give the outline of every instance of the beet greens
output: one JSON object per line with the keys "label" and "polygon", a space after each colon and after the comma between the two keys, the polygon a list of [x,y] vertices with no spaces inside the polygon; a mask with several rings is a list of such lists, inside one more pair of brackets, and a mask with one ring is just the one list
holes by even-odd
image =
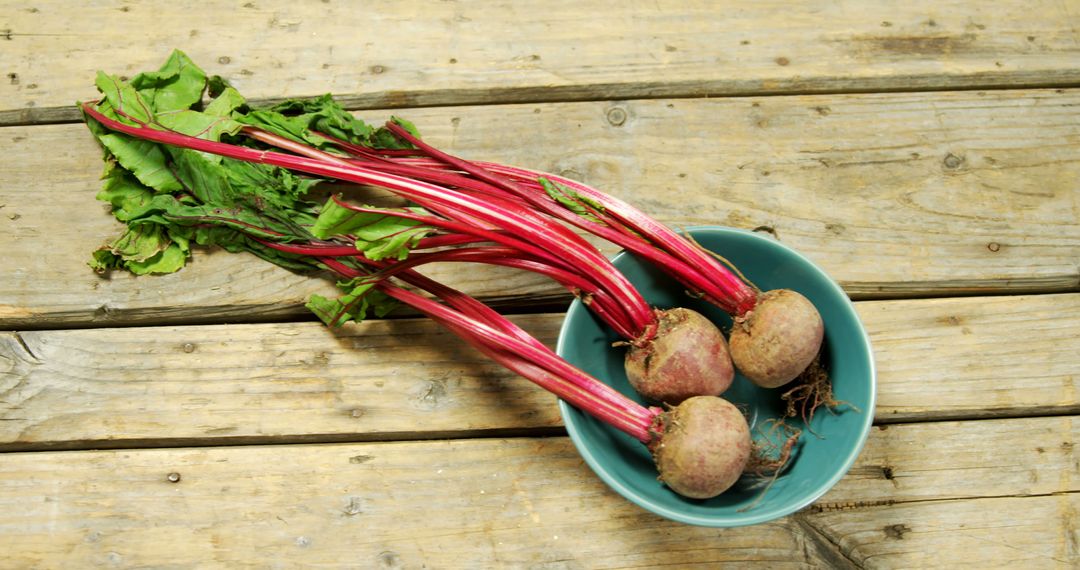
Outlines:
{"label": "beet greens", "polygon": [[[184,267],[194,244],[219,246],[231,252],[249,252],[295,272],[336,274],[345,295],[335,300],[314,296],[307,305],[330,326],[385,313],[401,302],[435,320],[496,361],[648,446],[661,466],[660,476],[677,492],[698,499],[717,495],[731,486],[746,466],[752,446],[745,420],[730,403],[715,397],[694,397],[669,412],[640,405],[573,366],[501,315],[469,296],[419,274],[412,268],[433,261],[484,261],[537,271],[579,292],[604,320],[635,342],[649,341],[656,332],[655,314],[606,258],[558,221],[527,207],[527,201],[469,182],[469,193],[458,190],[461,175],[450,172],[432,174],[441,184],[359,165],[352,155],[334,155],[343,142],[389,156],[408,156],[416,152],[409,139],[416,131],[404,120],[376,130],[353,118],[328,100],[291,101],[265,109],[252,109],[236,91],[217,78],[208,78],[179,51],[159,71],[138,75],[126,82],[100,73],[97,81],[103,100],[82,106],[89,127],[105,149],[104,187],[97,197],[111,203],[115,217],[127,226],[119,238],[94,253],[94,270],[125,269],[137,274],[173,273]],[[327,178],[388,188],[417,205],[395,208],[360,206],[334,196],[323,204],[311,198],[315,185]],[[723,423],[698,409],[725,410]],[[284,150],[305,149],[299,154],[267,149],[267,140]],[[686,425],[702,425],[700,436],[686,433]],[[686,460],[700,468],[684,473]],[[211,100],[203,104],[203,92],[208,86]]]}
{"label": "beet greens", "polygon": [[[554,217],[531,206],[528,195],[507,194],[498,178],[484,179],[436,169],[394,165],[382,159],[358,160],[356,156],[399,155],[417,152],[415,127],[399,118],[376,130],[348,114],[327,97],[284,103],[261,109],[251,108],[235,90],[212,78],[208,82],[212,100],[200,110],[201,100],[174,98],[164,110],[150,107],[139,88],[141,75],[128,83],[100,73],[97,83],[105,98],[81,108],[115,158],[146,185],[173,196],[174,203],[155,195],[164,217],[175,226],[188,220],[195,229],[155,236],[179,250],[168,259],[184,253],[193,230],[197,243],[212,243],[200,228],[215,216],[231,229],[254,228],[259,247],[250,246],[271,261],[282,256],[265,242],[308,242],[318,247],[355,246],[351,252],[335,248],[332,255],[401,260],[410,257],[404,268],[435,262],[464,261],[503,265],[533,271],[552,278],[577,295],[628,344],[627,369],[632,382],[650,399],[674,404],[692,395],[720,395],[730,384],[734,374],[724,336],[704,318],[684,319],[685,308],[674,315],[650,307],[631,284],[593,246]],[[232,169],[242,162],[264,177],[280,175],[283,169],[317,177],[385,188],[417,206],[402,208],[376,208],[333,197],[322,206],[300,202],[313,180],[292,175],[284,179],[296,186],[286,193],[293,201],[279,209],[259,194],[258,183],[240,185],[243,196],[237,198]],[[353,302],[365,308],[370,287],[347,290],[342,302],[315,298],[308,305],[329,324],[339,324],[355,317]],[[118,243],[97,255],[101,267],[119,266],[153,272]],[[687,326],[715,329],[679,337],[693,339],[693,345],[666,340],[657,336]],[[202,212],[181,212],[186,194],[195,197]],[[160,221],[146,216],[136,220],[161,232]],[[457,249],[411,253],[434,244]],[[197,81],[197,74],[177,74],[177,81]],[[218,188],[203,189],[211,171]],[[176,57],[187,71],[194,66],[181,55]]]}

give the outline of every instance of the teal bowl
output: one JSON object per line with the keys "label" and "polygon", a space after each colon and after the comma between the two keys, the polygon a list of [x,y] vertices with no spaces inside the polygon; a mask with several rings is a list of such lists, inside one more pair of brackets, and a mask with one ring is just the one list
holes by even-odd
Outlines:
{"label": "teal bowl", "polygon": [[[823,317],[825,329],[821,358],[833,382],[834,398],[849,404],[833,410],[819,409],[807,427],[798,418],[787,423],[804,431],[790,462],[766,491],[763,479],[744,475],[730,490],[708,501],[684,498],[660,483],[651,456],[644,445],[560,400],[560,410],[571,439],[587,463],[602,480],[623,497],[653,513],[682,523],[712,527],[733,527],[757,524],[780,518],[810,505],[839,481],[854,463],[870,431],[874,412],[876,376],[869,339],[847,295],[826,273],[801,255],[769,237],[745,231],[719,227],[700,227],[687,230],[700,245],[725,257],[762,290],[785,288],[796,290],[813,302]],[[568,361],[639,402],[643,402],[628,383],[623,366],[623,351],[611,347],[618,339],[610,329],[597,320],[579,300],[574,302],[567,313],[558,338],[557,352]],[[683,306],[703,313],[727,333],[732,319],[720,309],[685,295],[684,288],[654,267],[623,251],[612,260],[652,306],[664,308]],[[737,374],[732,387],[722,395],[745,411],[756,441],[763,442],[768,420],[781,417],[785,407],[779,396],[786,388],[762,389]]]}

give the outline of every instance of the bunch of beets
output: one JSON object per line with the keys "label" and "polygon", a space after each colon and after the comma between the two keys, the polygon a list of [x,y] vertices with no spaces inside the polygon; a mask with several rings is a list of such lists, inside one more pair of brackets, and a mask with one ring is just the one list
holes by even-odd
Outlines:
{"label": "bunch of beets", "polygon": [[[792,290],[759,291],[727,262],[621,200],[558,175],[454,157],[423,142],[412,124],[396,117],[377,129],[350,115],[329,96],[255,106],[219,77],[209,77],[181,52],[174,52],[161,69],[124,80],[99,72],[96,83],[101,99],[80,105],[87,124],[105,150],[104,186],[99,195],[127,227],[119,238],[95,252],[91,265],[98,271],[122,269],[143,275],[179,271],[197,245],[247,252],[294,271],[337,276],[342,295],[335,300],[313,295],[307,306],[331,327],[388,312],[401,303],[439,322],[492,359],[649,447],[663,483],[686,498],[709,498],[724,492],[752,465],[782,465],[757,457],[744,413],[721,396],[732,383],[736,369],[756,385],[769,389],[787,385],[813,366],[824,336],[823,320],[808,299]],[[648,405],[643,405],[579,370],[490,307],[417,271],[423,264],[448,262],[493,264],[538,273],[564,286],[622,339],[611,348],[625,351],[626,377]],[[654,308],[583,234],[593,234],[652,264],[683,285],[689,294],[718,306],[734,318],[728,338],[709,319],[687,308]],[[398,202],[378,207],[346,196],[345,185],[379,188],[392,194]]]}

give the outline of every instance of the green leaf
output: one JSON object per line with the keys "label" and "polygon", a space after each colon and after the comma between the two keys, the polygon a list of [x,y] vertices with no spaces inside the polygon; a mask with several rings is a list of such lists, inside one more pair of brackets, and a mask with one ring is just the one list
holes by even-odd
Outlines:
{"label": "green leaf", "polygon": [[155,274],[164,274],[173,273],[182,268],[185,264],[189,254],[186,250],[177,244],[170,244],[169,246],[154,256],[142,261],[127,261],[126,268],[136,275]]}
{"label": "green leaf", "polygon": [[221,116],[190,110],[183,110],[167,114],[158,115],[157,123],[166,128],[187,135],[208,140],[217,141],[225,134],[236,134],[244,125],[225,116]]}
{"label": "green leaf", "polygon": [[[398,138],[396,135],[384,127],[380,127],[371,135],[369,145],[375,148],[390,149],[406,149],[413,148],[411,144]],[[401,127],[416,138],[422,137],[413,123],[402,118],[395,116],[391,118],[391,122]]]}
{"label": "green leaf", "polygon": [[[107,130],[96,121],[88,118],[87,123],[89,128],[106,150],[107,156],[115,158],[124,168],[130,171],[143,184],[160,192],[176,192],[183,189],[179,182],[168,169],[165,154],[157,144]],[[96,106],[100,112],[114,119],[130,124],[141,122],[145,123],[153,120],[153,114],[150,108],[130,85],[112,76],[99,72],[96,83],[105,98]],[[123,114],[118,113],[116,109],[123,109]]]}
{"label": "green leaf", "polygon": [[226,79],[218,75],[211,75],[207,81],[207,93],[209,97],[216,98],[226,90],[232,87]]}
{"label": "green leaf", "polygon": [[[405,259],[410,251],[423,238],[435,229],[415,220],[406,219],[386,213],[359,212],[343,207],[335,199],[329,199],[326,203],[310,231],[316,237],[323,239],[339,236],[351,235],[355,237],[357,249],[370,259],[377,260],[388,258]],[[401,210],[416,213],[424,213],[424,211],[416,208]],[[390,213],[396,210],[382,209]]]}
{"label": "green leaf", "polygon": [[350,321],[360,322],[365,319],[370,311],[381,317],[389,313],[396,303],[375,288],[376,278],[359,278],[337,284],[347,292],[337,299],[331,299],[318,295],[312,295],[305,306],[310,310],[326,324],[332,327],[339,327]]}
{"label": "green leaf", "polygon": [[110,244],[94,252],[90,266],[100,273],[110,269],[126,269],[137,275],[173,273],[183,267],[189,254],[185,243],[173,243],[166,228],[155,224],[142,223],[128,227],[124,233]]}
{"label": "green leaf", "polygon": [[160,146],[152,142],[136,139],[120,133],[101,134],[98,139],[108,151],[125,169],[129,171],[143,184],[159,192],[170,193],[183,190],[183,186],[168,167],[166,154],[162,150]]}
{"label": "green leaf", "polygon": [[305,109],[304,116],[308,117],[310,128],[339,139],[354,143],[365,144],[373,131],[372,127],[362,120],[357,118],[340,106],[330,95],[326,94],[310,101],[310,105]]}
{"label": "green leaf", "polygon": [[363,121],[355,117],[338,104],[328,93],[318,97],[288,100],[275,105],[267,111],[294,119],[296,124],[303,124],[305,129],[315,130],[336,138],[359,144],[366,144],[374,129]]}
{"label": "green leaf", "polygon": [[[320,180],[271,166],[244,162],[192,150],[146,142],[107,130],[94,120],[87,120],[88,127],[104,148],[107,165],[98,198],[109,203],[116,218],[127,225],[123,235],[94,253],[91,264],[96,270],[123,269],[138,274],[177,272],[187,261],[192,246],[217,246],[231,252],[248,252],[290,270],[306,272],[326,270],[314,257],[283,252],[267,243],[312,242],[311,228],[319,226],[323,232],[347,231],[356,238],[357,248],[373,259],[407,256],[409,249],[433,229],[423,224],[386,214],[359,215],[341,207],[335,214],[309,200],[308,194]],[[341,152],[324,134],[356,144],[397,148],[404,146],[384,128],[376,129],[349,113],[328,95],[253,108],[238,91],[218,76],[209,77],[178,50],[156,71],[140,73],[128,82],[100,72],[95,81],[103,96],[97,107],[104,115],[128,124],[145,124],[211,140],[224,140],[261,149],[265,145],[235,135],[247,124],[329,152]],[[372,280],[359,279],[339,284],[346,292],[337,300],[314,297],[309,304],[329,325],[364,318],[370,313],[384,317],[395,303],[372,286]],[[394,120],[414,134],[416,128],[406,121]]]}
{"label": "green leaf", "polygon": [[[264,129],[292,140],[307,143],[325,151],[337,151],[336,146],[327,138],[316,133],[355,144],[377,148],[399,149],[412,147],[409,143],[401,141],[392,133],[384,127],[375,128],[350,113],[328,95],[312,98],[291,99],[269,107],[250,111],[236,118],[241,122]],[[419,138],[419,132],[413,124],[403,119],[395,117],[391,120]]]}
{"label": "green leaf", "polygon": [[[176,226],[215,226],[232,229],[253,237],[269,241],[280,241],[283,235],[292,238],[297,230],[291,220],[277,218],[243,205],[226,208],[208,205],[186,205],[177,203],[163,214],[163,220]],[[220,242],[215,245],[226,245]]]}
{"label": "green leaf", "polygon": [[234,160],[187,149],[169,147],[168,151],[173,158],[172,165],[176,175],[201,203],[221,209],[245,208],[250,212],[258,211],[267,217],[292,221],[288,226],[290,233],[295,228],[314,223],[314,204],[305,200],[306,195],[319,180],[297,176],[286,170],[277,167]]}
{"label": "green leaf", "polygon": [[[377,232],[370,226],[363,229],[368,230],[355,235],[355,244],[358,250],[364,253],[365,257],[374,261],[390,258],[401,260],[405,259],[412,248],[416,246],[419,241],[433,230],[429,227],[421,226],[390,231],[387,226],[400,225],[379,223]],[[371,234],[377,234],[371,239],[364,237]]]}
{"label": "green leaf", "polygon": [[307,144],[323,150],[333,149],[329,140],[312,132],[309,128],[309,121],[307,116],[288,116],[269,110],[255,110],[236,117],[239,122],[259,128],[290,140]]}
{"label": "green leaf", "polygon": [[128,227],[126,231],[108,247],[109,251],[127,261],[144,261],[156,255],[169,246],[170,242],[163,228],[152,224],[139,224]]}
{"label": "green leaf", "polygon": [[131,87],[137,90],[142,98],[156,114],[160,115],[167,112],[189,109],[199,103],[207,83],[206,74],[181,51],[175,49],[159,71],[140,73],[130,80]]}
{"label": "green leaf", "polygon": [[167,147],[168,152],[172,159],[171,164],[175,174],[183,184],[202,204],[210,204],[220,207],[232,207],[236,202],[236,194],[229,183],[228,168],[222,164],[222,158],[216,155],[212,155],[193,150],[174,147]]}
{"label": "green leaf", "polygon": [[245,98],[235,89],[229,86],[223,86],[219,91],[215,91],[213,100],[205,108],[204,112],[209,115],[228,117],[244,108],[247,104]]}
{"label": "green leaf", "polygon": [[[128,124],[147,123],[152,121],[154,114],[150,105],[142,99],[137,90],[128,83],[99,71],[95,83],[98,89],[102,92],[104,99],[98,106],[98,110],[109,117]],[[117,110],[122,110],[123,114],[117,113]]]}
{"label": "green leaf", "polygon": [[142,184],[129,172],[121,168],[115,167],[115,163],[109,163],[104,176],[104,185],[95,198],[111,204],[113,213],[119,221],[129,221],[143,214],[154,196],[153,190]]}
{"label": "green leaf", "polygon": [[245,252],[253,254],[269,262],[289,270],[301,273],[309,273],[320,270],[318,264],[309,258],[285,253],[266,246],[256,241],[247,235],[230,227],[216,226],[199,226],[184,229],[191,231],[191,238],[200,246],[218,246],[231,253],[238,253]]}
{"label": "green leaf", "polygon": [[286,169],[267,165],[231,160],[226,160],[229,164],[228,175],[233,186],[245,195],[256,196],[268,204],[276,207],[295,210],[305,215],[304,223],[309,223],[306,216],[313,213],[314,203],[307,201],[304,197],[322,180],[296,175]]}
{"label": "green leaf", "polygon": [[594,222],[602,222],[592,212],[604,213],[604,206],[592,199],[582,195],[567,186],[551,181],[545,178],[539,178],[538,181],[542,186],[547,195],[564,207],[578,215]]}

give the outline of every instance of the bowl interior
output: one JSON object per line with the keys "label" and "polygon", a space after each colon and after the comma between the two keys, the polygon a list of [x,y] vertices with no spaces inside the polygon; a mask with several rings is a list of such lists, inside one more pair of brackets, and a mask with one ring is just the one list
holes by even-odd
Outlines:
{"label": "bowl interior", "polygon": [[[762,290],[788,288],[801,292],[817,306],[826,326],[821,358],[830,374],[836,399],[849,403],[833,412],[820,408],[809,426],[813,434],[805,430],[789,466],[762,495],[763,480],[745,475],[733,488],[713,499],[698,500],[683,498],[661,484],[648,450],[640,443],[562,401],[559,405],[570,436],[590,467],[612,488],[631,501],[656,514],[688,524],[722,527],[756,524],[790,514],[819,498],[844,475],[856,458],[868,434],[874,412],[875,372],[868,338],[846,294],[819,268],[791,249],[770,238],[740,230],[710,227],[687,230],[703,247],[723,255]],[[568,310],[558,341],[557,352],[567,360],[637,401],[642,401],[626,381],[622,351],[610,347],[618,338],[577,300]],[[683,306],[702,312],[728,333],[732,320],[724,311],[685,295],[684,288],[650,265],[625,252],[614,257],[614,263],[652,305],[663,308]],[[737,373],[733,386],[722,396],[746,411],[756,441],[765,437],[769,419],[781,417],[785,405],[779,397],[786,389],[760,389]],[[791,426],[806,428],[800,419],[787,421]]]}

